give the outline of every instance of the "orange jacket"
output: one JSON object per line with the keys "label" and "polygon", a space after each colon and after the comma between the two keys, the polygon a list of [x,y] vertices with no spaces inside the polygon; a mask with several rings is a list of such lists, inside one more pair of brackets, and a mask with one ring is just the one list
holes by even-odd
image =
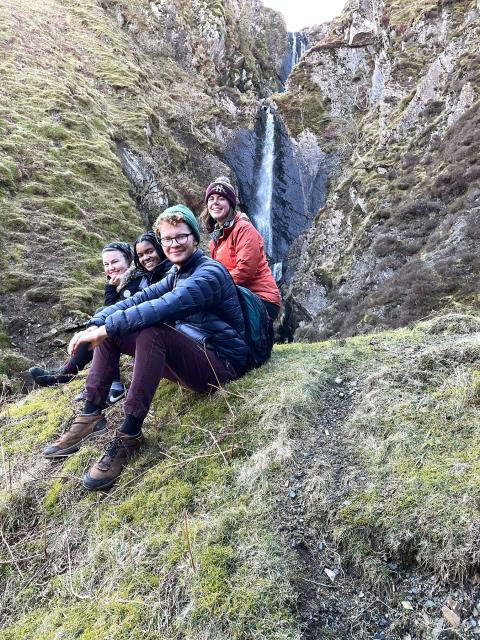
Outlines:
{"label": "orange jacket", "polygon": [[280,293],[266,259],[263,239],[251,222],[241,217],[239,213],[236,213],[233,223],[230,227],[225,228],[222,235],[215,244],[211,239],[209,246],[212,258],[224,264],[232,276],[235,283],[246,287],[255,293],[262,299],[277,305],[281,302]]}

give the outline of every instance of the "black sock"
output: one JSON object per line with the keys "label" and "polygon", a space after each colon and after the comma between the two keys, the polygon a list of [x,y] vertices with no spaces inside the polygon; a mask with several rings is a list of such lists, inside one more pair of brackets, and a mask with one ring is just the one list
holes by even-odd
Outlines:
{"label": "black sock", "polygon": [[133,436],[137,435],[140,433],[143,422],[143,419],[135,417],[135,416],[127,414],[122,425],[119,430],[122,433]]}
{"label": "black sock", "polygon": [[102,407],[86,399],[83,410],[83,414],[89,414],[97,412],[100,412]]}

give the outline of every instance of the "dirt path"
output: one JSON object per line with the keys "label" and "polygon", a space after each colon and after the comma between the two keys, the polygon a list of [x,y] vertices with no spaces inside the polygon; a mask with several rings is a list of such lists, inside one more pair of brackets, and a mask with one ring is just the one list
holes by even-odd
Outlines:
{"label": "dirt path", "polygon": [[[442,585],[435,575],[422,574],[415,566],[401,566],[393,560],[384,559],[393,577],[392,589],[389,593],[379,594],[370,589],[333,540],[327,519],[320,524],[311,505],[320,501],[324,512],[328,513],[328,503],[334,496],[319,495],[322,489],[322,476],[326,469],[335,479],[335,503],[342,494],[348,495],[348,477],[352,474],[354,453],[346,439],[344,424],[354,409],[358,388],[356,382],[346,382],[345,376],[340,375],[326,392],[315,424],[308,427],[298,443],[294,464],[277,499],[279,522],[278,528],[286,544],[295,551],[298,567],[295,587],[298,595],[297,609],[305,640],[345,639],[402,640],[423,639],[480,638],[480,591],[478,586]],[[463,621],[461,627],[455,627],[456,615]],[[447,607],[453,614],[450,619],[450,613],[441,607]]]}

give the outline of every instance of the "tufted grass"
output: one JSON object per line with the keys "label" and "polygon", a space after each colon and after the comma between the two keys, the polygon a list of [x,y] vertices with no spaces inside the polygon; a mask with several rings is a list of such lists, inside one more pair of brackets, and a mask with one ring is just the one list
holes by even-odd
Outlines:
{"label": "tufted grass", "polygon": [[[72,412],[72,398],[84,382],[79,380],[63,388],[36,391],[19,403],[8,403],[1,416],[2,484],[0,514],[2,531],[11,552],[2,540],[0,574],[2,601],[1,639],[101,638],[279,639],[301,638],[295,614],[297,563],[277,531],[283,517],[278,497],[286,479],[298,465],[307,440],[318,437],[318,418],[338,376],[358,388],[347,420],[336,427],[336,451],[319,448],[319,465],[308,472],[304,524],[320,539],[335,538],[341,552],[362,573],[367,584],[387,595],[393,579],[389,562],[418,567],[444,580],[467,578],[478,565],[478,501],[480,405],[480,346],[477,317],[451,314],[402,330],[315,344],[277,345],[269,363],[209,399],[162,382],[146,424],[146,445],[109,493],[91,496],[81,488],[81,477],[98,453],[98,447],[88,446],[62,463],[43,461],[40,450],[61,428],[62,421]],[[108,420],[112,428],[121,417],[120,407],[109,409]]]}

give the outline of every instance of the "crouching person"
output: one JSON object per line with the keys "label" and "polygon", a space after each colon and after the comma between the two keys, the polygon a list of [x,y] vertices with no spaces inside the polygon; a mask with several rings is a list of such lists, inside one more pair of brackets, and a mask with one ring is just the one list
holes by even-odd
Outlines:
{"label": "crouching person", "polygon": [[69,430],[44,451],[47,458],[65,457],[79,449],[82,443],[106,432],[107,426],[102,411],[121,353],[135,356],[132,382],[124,404],[125,418],[101,457],[84,476],[83,483],[88,490],[107,489],[113,484],[127,462],[139,449],[143,443],[142,426],[160,379],[166,378],[200,393],[209,393],[220,385],[238,378],[245,372],[248,352],[245,340],[243,315],[232,278],[223,265],[207,257],[198,249],[200,230],[194,214],[184,205],[176,205],[165,210],[156,221],[155,230],[168,260],[174,265],[166,277],[128,299],[101,310],[90,320],[88,328],[74,336],[69,347],[74,352],[87,341],[95,347],[93,362],[87,378],[84,411],[74,419]]}

